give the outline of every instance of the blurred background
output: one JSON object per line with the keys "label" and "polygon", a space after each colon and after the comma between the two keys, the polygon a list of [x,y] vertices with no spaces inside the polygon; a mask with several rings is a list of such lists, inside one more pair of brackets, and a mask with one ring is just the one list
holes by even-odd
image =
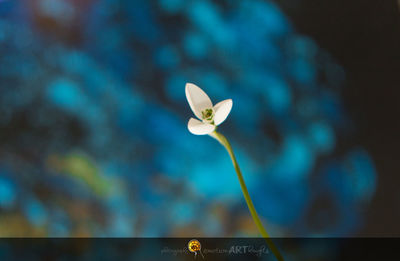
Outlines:
{"label": "blurred background", "polygon": [[381,236],[400,235],[397,150],[399,146],[398,101],[398,81],[400,34],[399,11],[396,1],[374,1],[253,0],[241,1],[181,0],[127,1],[105,0],[34,0],[28,1],[0,0],[0,236],[106,237],[216,237],[259,236],[246,207],[234,169],[224,148],[209,136],[193,136],[187,129],[187,121],[192,115],[184,94],[185,82],[192,82],[204,89],[214,102],[229,98],[234,100],[232,112],[220,129],[232,143],[257,210],[272,236]]}

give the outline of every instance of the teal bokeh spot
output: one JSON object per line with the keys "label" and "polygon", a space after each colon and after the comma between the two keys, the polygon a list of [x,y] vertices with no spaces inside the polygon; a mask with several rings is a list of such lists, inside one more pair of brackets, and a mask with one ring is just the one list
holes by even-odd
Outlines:
{"label": "teal bokeh spot", "polygon": [[185,201],[180,201],[176,203],[174,203],[171,207],[171,217],[174,222],[180,225],[185,225],[190,223],[195,217],[195,211],[196,207],[194,206],[195,202]]}
{"label": "teal bokeh spot", "polygon": [[14,184],[8,179],[1,177],[0,178],[0,206],[3,208],[9,208],[13,206],[17,198],[16,188]]}
{"label": "teal bokeh spot", "polygon": [[26,202],[24,208],[25,214],[30,222],[34,225],[37,226],[43,226],[47,220],[47,212],[43,204],[39,201],[35,199],[31,199]]}
{"label": "teal bokeh spot", "polygon": [[264,80],[266,81],[259,85],[264,86],[263,91],[265,98],[266,96],[267,104],[273,112],[278,113],[282,113],[287,112],[291,105],[292,96],[291,91],[288,85],[281,79],[271,77]]}
{"label": "teal bokeh spot", "polygon": [[287,136],[282,147],[280,154],[273,168],[274,176],[277,177],[279,176],[282,180],[300,180],[305,179],[309,175],[314,162],[314,155],[309,145],[301,137],[297,136]]}
{"label": "teal bokeh spot", "polygon": [[204,58],[208,54],[209,48],[209,42],[208,42],[206,37],[199,33],[193,32],[187,32],[184,37],[183,40],[183,47],[187,55],[192,58],[196,60],[198,60]]}
{"label": "teal bokeh spot", "polygon": [[167,78],[164,87],[168,98],[176,102],[181,102],[181,101],[186,99],[184,91],[185,85],[188,81],[188,78],[180,74],[173,74]]}
{"label": "teal bokeh spot", "polygon": [[85,99],[81,90],[78,85],[74,82],[68,79],[64,78],[58,78],[50,83],[47,89],[47,97],[50,101],[52,103],[62,109],[72,112],[76,112],[80,109],[82,109],[85,103]]}
{"label": "teal bokeh spot", "polygon": [[181,11],[185,4],[185,0],[158,0],[158,2],[161,7],[166,13],[171,14],[175,14]]}
{"label": "teal bokeh spot", "polygon": [[180,60],[179,53],[171,46],[164,46],[159,49],[158,50],[155,57],[155,61],[157,65],[164,69],[172,69],[179,65]]}
{"label": "teal bokeh spot", "polygon": [[329,152],[333,150],[335,145],[335,135],[333,130],[331,126],[325,123],[319,122],[317,122],[309,126],[309,132],[311,143],[316,150],[318,151],[325,152],[323,153]]}

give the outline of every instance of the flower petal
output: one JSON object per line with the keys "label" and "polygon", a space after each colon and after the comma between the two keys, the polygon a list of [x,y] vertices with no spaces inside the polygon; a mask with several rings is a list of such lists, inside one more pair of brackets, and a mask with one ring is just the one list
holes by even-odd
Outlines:
{"label": "flower petal", "polygon": [[197,118],[202,119],[202,113],[201,113],[204,109],[211,108],[213,107],[210,99],[206,93],[196,85],[190,83],[186,83],[185,89],[186,97],[191,108],[193,112],[196,116]]}
{"label": "flower petal", "polygon": [[213,109],[214,109],[215,113],[214,118],[214,124],[217,125],[221,124],[227,117],[229,114],[232,108],[233,104],[232,99],[227,99],[216,104]]}
{"label": "flower petal", "polygon": [[188,128],[191,133],[197,135],[203,135],[208,134],[214,131],[215,127],[216,126],[206,123],[204,123],[196,119],[192,118],[191,117],[188,123]]}

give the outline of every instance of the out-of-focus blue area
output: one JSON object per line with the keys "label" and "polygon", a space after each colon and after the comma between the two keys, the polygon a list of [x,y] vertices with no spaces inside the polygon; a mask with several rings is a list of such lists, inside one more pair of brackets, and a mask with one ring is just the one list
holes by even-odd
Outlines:
{"label": "out-of-focus blue area", "polygon": [[256,207],[273,236],[350,235],[362,227],[363,210],[373,195],[376,184],[376,175],[372,160],[363,148],[348,146],[338,152],[337,144],[340,139],[351,137],[353,127],[342,104],[339,89],[345,80],[344,70],[310,39],[297,34],[284,14],[273,2],[254,0],[243,1],[175,0],[142,1],[88,0],[35,0],[31,1],[0,1],[0,236],[231,236],[258,235],[245,204],[237,178],[227,153],[216,141],[206,136],[194,136],[188,132],[186,125],[192,115],[184,94],[185,82],[192,82],[202,87],[215,103],[228,97],[234,100],[233,110],[220,129],[232,142]]}

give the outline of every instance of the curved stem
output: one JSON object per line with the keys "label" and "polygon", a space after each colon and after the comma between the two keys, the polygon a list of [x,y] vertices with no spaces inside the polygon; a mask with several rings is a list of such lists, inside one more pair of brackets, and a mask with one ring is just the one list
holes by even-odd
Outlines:
{"label": "curved stem", "polygon": [[279,251],[271,240],[269,235],[265,229],[257,213],[250,196],[244,181],[242,174],[231,146],[227,139],[221,134],[215,131],[208,135],[219,141],[225,148],[228,152],[230,156],[237,174],[243,194],[252,217],[258,229],[262,236],[266,241],[269,247],[277,259],[277,260],[282,261],[284,260],[282,256]]}

